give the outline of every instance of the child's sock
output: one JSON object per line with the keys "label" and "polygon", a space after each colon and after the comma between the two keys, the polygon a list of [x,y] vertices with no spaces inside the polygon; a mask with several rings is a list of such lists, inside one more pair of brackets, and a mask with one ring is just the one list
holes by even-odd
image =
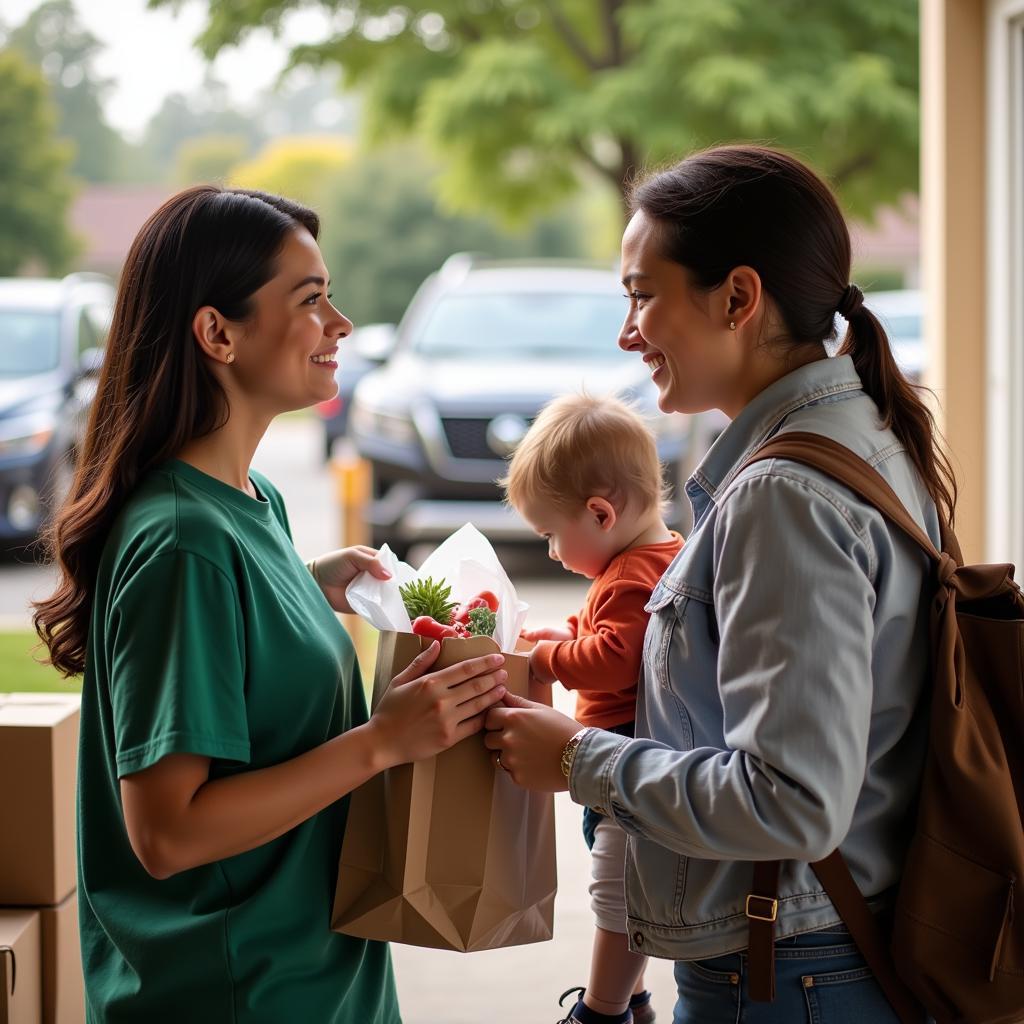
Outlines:
{"label": "child's sock", "polygon": [[630,1010],[647,1005],[650,1001],[652,997],[650,992],[648,990],[644,990],[643,992],[632,995],[629,1002],[629,1006]]}
{"label": "child's sock", "polygon": [[581,998],[572,1012],[571,1018],[585,1024],[624,1024],[631,1019],[631,1012],[628,1008],[624,1013],[615,1015],[603,1014],[586,1006]]}

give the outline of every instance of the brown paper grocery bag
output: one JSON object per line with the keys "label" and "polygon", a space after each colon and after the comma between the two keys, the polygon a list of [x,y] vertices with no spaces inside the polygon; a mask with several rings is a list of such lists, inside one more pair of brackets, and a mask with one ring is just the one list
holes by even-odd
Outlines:
{"label": "brown paper grocery bag", "polygon": [[[551,939],[556,882],[553,795],[523,791],[501,770],[477,733],[436,757],[391,769],[369,781],[352,794],[340,861],[332,919],[333,930],[363,938],[464,951],[476,951]],[[384,632],[380,634],[372,703],[376,704],[391,682],[430,642],[410,633]],[[489,637],[444,640],[435,669],[499,649]],[[528,662],[524,656],[506,656],[507,689],[523,697],[528,695]]]}

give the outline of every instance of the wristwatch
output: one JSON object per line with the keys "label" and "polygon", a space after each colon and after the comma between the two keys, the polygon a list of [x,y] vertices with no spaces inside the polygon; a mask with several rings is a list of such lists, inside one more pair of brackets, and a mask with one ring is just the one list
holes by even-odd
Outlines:
{"label": "wristwatch", "polygon": [[562,752],[560,764],[563,775],[568,779],[570,776],[572,765],[578,748],[584,737],[592,731],[593,727],[584,727],[574,734],[566,744]]}

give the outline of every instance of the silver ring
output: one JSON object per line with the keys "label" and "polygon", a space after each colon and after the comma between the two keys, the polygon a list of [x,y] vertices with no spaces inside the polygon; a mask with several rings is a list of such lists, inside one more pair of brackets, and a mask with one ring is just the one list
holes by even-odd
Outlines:
{"label": "silver ring", "polygon": [[502,752],[498,751],[495,758],[497,767],[507,772],[508,770],[503,764],[501,760],[501,753]]}

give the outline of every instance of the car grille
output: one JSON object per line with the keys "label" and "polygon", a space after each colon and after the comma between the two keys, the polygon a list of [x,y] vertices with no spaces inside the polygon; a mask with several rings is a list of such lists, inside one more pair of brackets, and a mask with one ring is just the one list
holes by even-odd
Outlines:
{"label": "car grille", "polygon": [[448,447],[455,458],[466,459],[498,460],[499,456],[489,448],[486,437],[488,427],[491,422],[490,418],[454,418],[441,420]]}

